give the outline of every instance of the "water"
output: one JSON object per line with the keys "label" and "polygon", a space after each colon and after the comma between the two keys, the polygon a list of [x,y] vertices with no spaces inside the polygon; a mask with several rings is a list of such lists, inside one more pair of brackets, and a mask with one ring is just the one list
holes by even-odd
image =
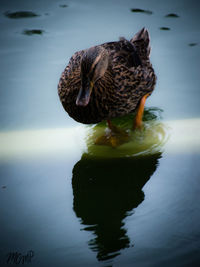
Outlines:
{"label": "water", "polygon": [[[24,1],[2,1],[0,7],[0,52],[1,56],[0,89],[0,188],[1,217],[0,266],[7,266],[8,254],[14,252],[25,255],[32,250],[34,254],[30,263],[26,261],[24,266],[174,266],[200,266],[200,228],[199,187],[200,169],[199,165],[200,153],[199,64],[200,55],[199,1],[98,1]],[[69,118],[63,110],[57,95],[57,85],[60,75],[72,54],[76,51],[103,42],[117,40],[120,35],[129,38],[145,25],[150,31],[152,48],[151,59],[158,77],[155,91],[148,100],[145,117],[145,130],[141,133],[130,133],[131,137],[127,143],[115,148],[108,146],[99,146],[94,144],[97,137],[105,129],[105,125],[85,127]],[[126,129],[126,122],[130,123],[131,117],[115,122]],[[142,9],[134,13],[130,9]]]}

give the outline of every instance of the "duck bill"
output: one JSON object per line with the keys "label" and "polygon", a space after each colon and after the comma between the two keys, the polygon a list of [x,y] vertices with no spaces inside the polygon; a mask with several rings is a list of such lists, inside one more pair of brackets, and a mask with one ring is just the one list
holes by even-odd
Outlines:
{"label": "duck bill", "polygon": [[83,83],[81,89],[79,91],[76,101],[76,105],[79,106],[83,106],[83,107],[87,106],[90,100],[90,96],[92,91],[93,85],[93,83],[89,81],[85,81],[87,82]]}

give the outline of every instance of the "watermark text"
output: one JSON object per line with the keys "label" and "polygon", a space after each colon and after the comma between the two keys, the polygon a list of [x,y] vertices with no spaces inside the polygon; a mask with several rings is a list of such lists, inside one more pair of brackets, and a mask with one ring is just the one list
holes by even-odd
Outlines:
{"label": "watermark text", "polygon": [[7,258],[7,264],[20,264],[31,263],[31,261],[34,256],[34,252],[31,250],[29,251],[25,254],[24,254],[17,252],[12,252],[8,253]]}

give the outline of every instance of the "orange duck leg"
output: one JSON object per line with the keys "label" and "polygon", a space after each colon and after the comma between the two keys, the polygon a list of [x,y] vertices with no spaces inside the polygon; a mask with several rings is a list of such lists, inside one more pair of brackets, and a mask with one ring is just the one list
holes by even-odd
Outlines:
{"label": "orange duck leg", "polygon": [[141,100],[138,108],[136,116],[134,121],[133,128],[134,129],[141,129],[142,125],[142,119],[144,111],[144,105],[145,107],[146,98],[151,94],[147,93],[149,94],[144,95]]}

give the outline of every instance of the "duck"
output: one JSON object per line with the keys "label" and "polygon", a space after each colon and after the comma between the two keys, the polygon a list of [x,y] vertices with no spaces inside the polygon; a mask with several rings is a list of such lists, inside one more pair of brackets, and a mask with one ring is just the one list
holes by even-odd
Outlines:
{"label": "duck", "polygon": [[112,118],[120,117],[132,113],[136,113],[133,123],[133,129],[141,128],[145,102],[154,90],[156,82],[156,76],[150,60],[150,39],[148,30],[143,28],[138,32],[129,40],[122,37],[117,41],[109,42],[94,46],[74,53],[70,59],[68,64],[62,73],[58,85],[58,94],[63,107],[70,117],[79,123],[88,124],[95,124],[103,121],[107,121],[109,128],[119,132],[112,124]]}

